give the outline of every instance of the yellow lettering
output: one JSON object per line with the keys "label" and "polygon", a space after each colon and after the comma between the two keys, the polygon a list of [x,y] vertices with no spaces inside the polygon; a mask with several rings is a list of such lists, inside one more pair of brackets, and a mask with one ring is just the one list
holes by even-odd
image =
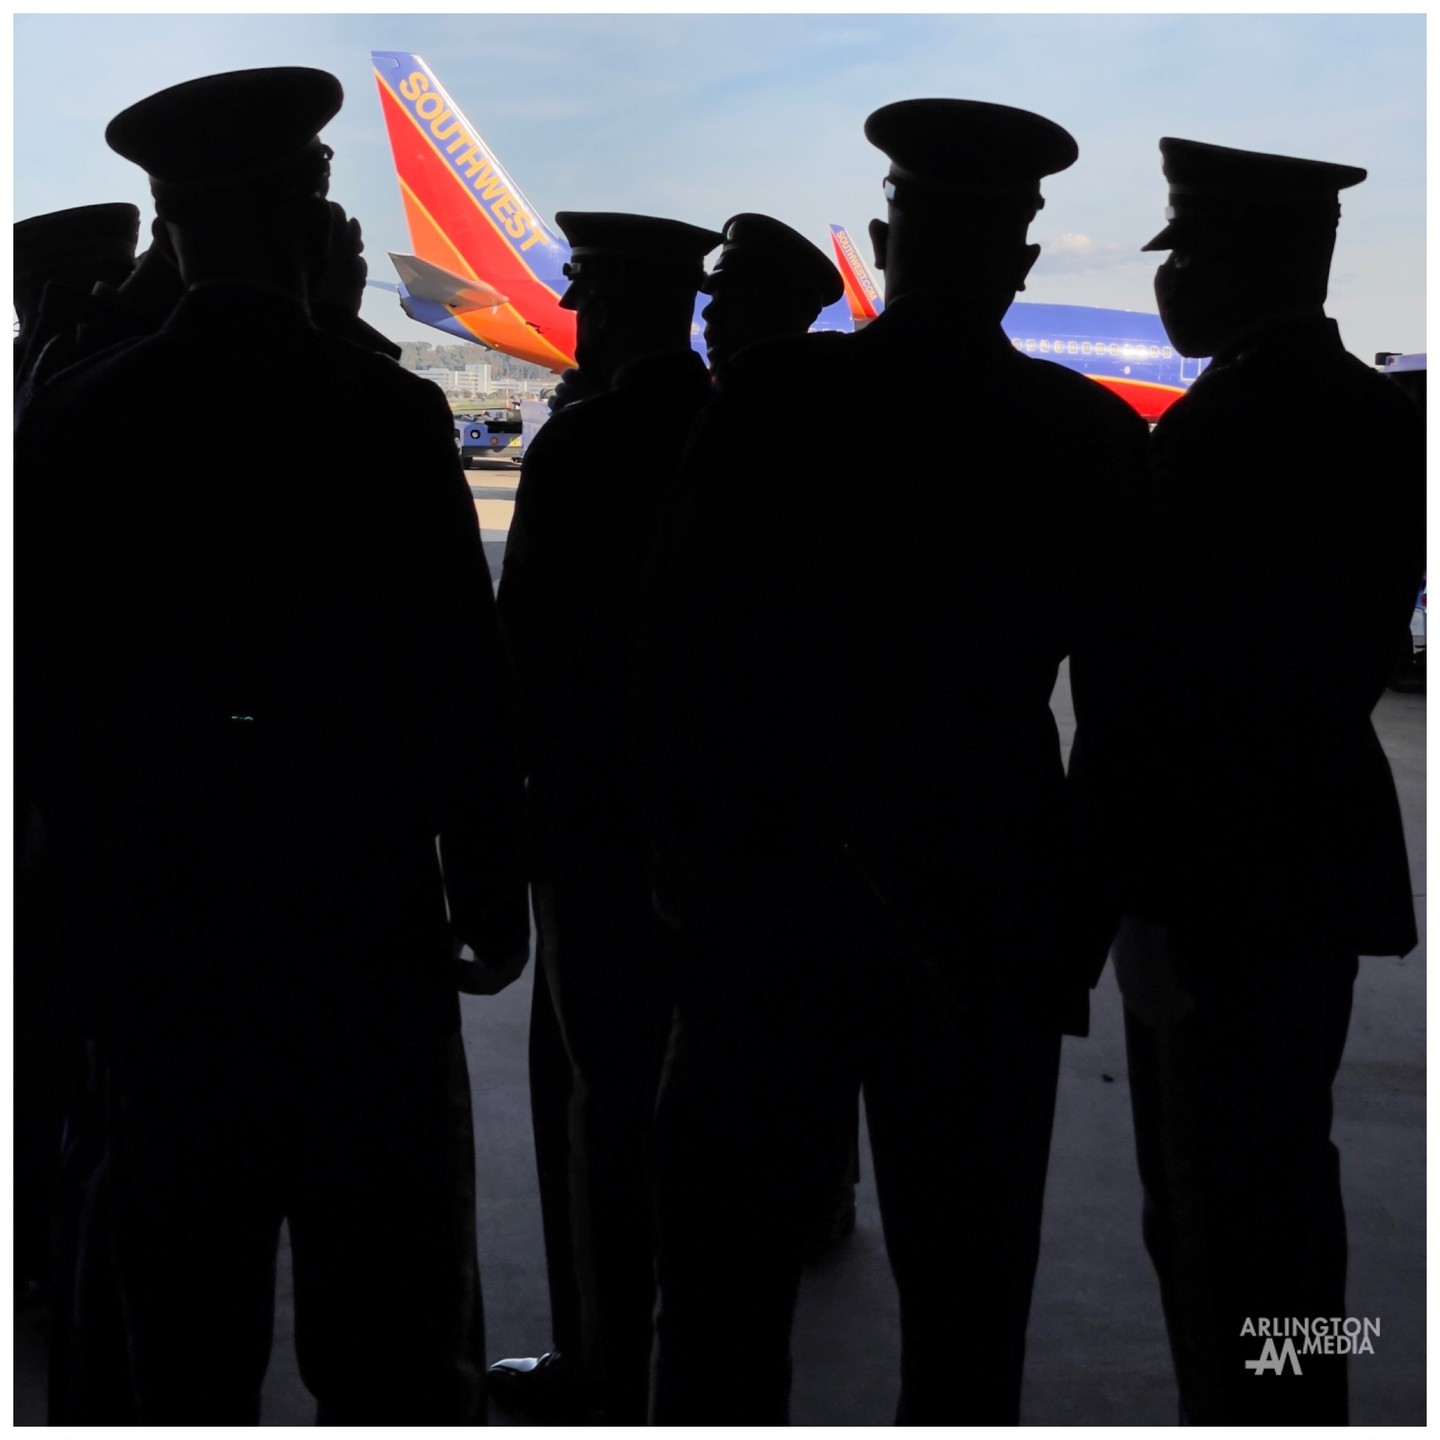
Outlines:
{"label": "yellow lettering", "polygon": [[526,227],[517,210],[516,204],[512,196],[507,195],[492,207],[493,213],[502,222],[507,233],[514,238],[521,238],[525,233]]}
{"label": "yellow lettering", "polygon": [[[443,114],[432,121],[430,126],[432,133],[437,140],[444,140],[461,132],[462,128],[462,121],[447,110]],[[441,128],[448,119],[449,124]]]}
{"label": "yellow lettering", "polygon": [[429,83],[427,77],[421,72],[413,72],[406,80],[401,83],[400,90],[403,97],[414,102],[421,94],[429,89]]}
{"label": "yellow lettering", "polygon": [[523,244],[519,247],[522,253],[526,251],[541,239],[538,229],[533,231]]}
{"label": "yellow lettering", "polygon": [[457,138],[446,147],[447,154],[453,155],[458,148],[467,143],[468,138],[464,132],[463,128],[459,127],[457,121],[457,128],[459,131]]}
{"label": "yellow lettering", "polygon": [[477,154],[473,143],[455,157],[455,164],[465,166],[467,174],[472,179],[483,170],[488,169],[488,162]]}
{"label": "yellow lettering", "polygon": [[428,91],[417,99],[415,106],[416,114],[423,119],[431,119],[437,117],[445,108],[444,103],[440,95],[433,91]]}
{"label": "yellow lettering", "polygon": [[485,160],[477,178],[474,170],[468,172],[475,181],[474,187],[486,201],[493,201],[498,196],[510,196],[504,182],[495,173],[490,161]]}

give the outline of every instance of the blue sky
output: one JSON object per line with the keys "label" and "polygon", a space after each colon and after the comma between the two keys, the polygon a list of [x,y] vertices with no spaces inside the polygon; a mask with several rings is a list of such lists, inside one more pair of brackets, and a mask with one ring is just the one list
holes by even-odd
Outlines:
{"label": "blue sky", "polygon": [[[1014,104],[1046,114],[1073,132],[1082,152],[1075,168],[1046,182],[1047,205],[1030,232],[1045,247],[1024,299],[1152,310],[1155,259],[1138,248],[1162,226],[1165,195],[1156,141],[1164,134],[1361,165],[1371,178],[1346,194],[1329,304],[1350,349],[1368,361],[1377,349],[1425,349],[1425,15],[865,14],[265,14],[15,14],[14,21],[14,217],[80,204],[130,198],[150,217],[145,177],[103,145],[109,117],[151,91],[204,73],[269,64],[314,65],[339,75],[348,100],[324,135],[336,152],[331,193],[363,223],[372,277],[394,280],[386,252],[410,250],[368,59],[372,48],[419,52],[544,216],[562,209],[634,210],[716,226],[741,209],[772,212],[824,244],[829,221],[844,222],[868,255],[865,224],[882,210],[883,157],[863,139],[863,118],[878,105],[914,95],[952,95]],[[392,296],[371,289],[365,317],[395,338],[444,338],[405,319]]]}

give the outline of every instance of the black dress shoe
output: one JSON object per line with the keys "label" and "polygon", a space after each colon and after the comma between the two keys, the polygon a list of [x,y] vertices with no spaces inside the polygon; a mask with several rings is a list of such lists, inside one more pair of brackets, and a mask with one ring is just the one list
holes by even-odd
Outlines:
{"label": "black dress shoe", "polygon": [[490,1366],[488,1372],[489,1385],[494,1398],[504,1406],[546,1418],[580,1421],[592,1418],[593,1403],[577,1364],[556,1350],[534,1357],[507,1358]]}

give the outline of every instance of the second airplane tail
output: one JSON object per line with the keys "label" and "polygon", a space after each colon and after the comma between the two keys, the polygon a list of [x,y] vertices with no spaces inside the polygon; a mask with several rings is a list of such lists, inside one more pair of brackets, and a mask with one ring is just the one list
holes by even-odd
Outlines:
{"label": "second airplane tail", "polygon": [[837,262],[845,287],[845,298],[853,321],[859,326],[875,319],[884,308],[883,298],[858,250],[842,225],[832,224],[830,229]]}

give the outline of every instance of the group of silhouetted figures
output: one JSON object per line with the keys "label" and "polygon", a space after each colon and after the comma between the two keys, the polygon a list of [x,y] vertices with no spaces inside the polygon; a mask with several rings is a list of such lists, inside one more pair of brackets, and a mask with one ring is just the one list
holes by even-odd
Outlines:
{"label": "group of silhouetted figures", "polygon": [[[1423,572],[1423,418],[1407,396],[1347,354],[1323,307],[1342,190],[1361,169],[1162,139],[1170,202],[1155,293],[1175,349],[1213,361],[1153,431],[1102,385],[1011,347],[1000,322],[1033,265],[1041,180],[1077,160],[1072,136],[1034,113],[966,100],[905,100],[872,113],[864,133],[890,160],[874,247],[888,287],[883,315],[855,335],[806,333],[843,284],[828,258],[778,220],[744,213],[717,231],[645,216],[562,212],[577,363],[525,458],[497,595],[440,390],[395,364],[396,348],[359,321],[360,229],[326,197],[339,82],[318,70],[213,75],[149,96],[111,121],[106,141],[149,174],[158,220],[138,263],[135,207],[101,205],[20,222],[17,234],[17,1028],[21,1266],[46,1253],[54,1317],[50,1415],[57,1423],[256,1423],[271,1340],[280,1224],[289,1222],[299,1368],[325,1422],[414,1425],[482,1420],[487,1385],[543,1419],[761,1425],[788,1419],[791,1326],[804,1263],[851,1225],[861,1096],[902,1327],[898,1424],[1016,1423],[1062,1038],[1087,1033],[1088,993],[1111,955],[1123,993],[1146,1241],[1158,1273],[1185,1421],[1342,1424],[1348,1415],[1343,1355],[1256,1380],[1254,1317],[1343,1317],[1347,1245],[1330,1106],[1360,954],[1405,954],[1417,939],[1397,793],[1371,723]],[[537,938],[530,1085],[556,1345],[486,1370],[475,1231],[475,1156],[458,993],[495,994],[527,963],[532,904]],[[854,397],[901,371],[931,382],[882,490],[854,454]],[[1078,727],[1067,776],[1049,697],[1067,656]],[[325,417],[363,415],[366,447],[338,474]],[[1297,631],[1291,602],[1321,579],[1327,607]],[[709,370],[689,344],[696,291],[705,291]],[[207,397],[223,389],[229,421],[219,448]],[[641,407],[643,452],[615,453]]]}

